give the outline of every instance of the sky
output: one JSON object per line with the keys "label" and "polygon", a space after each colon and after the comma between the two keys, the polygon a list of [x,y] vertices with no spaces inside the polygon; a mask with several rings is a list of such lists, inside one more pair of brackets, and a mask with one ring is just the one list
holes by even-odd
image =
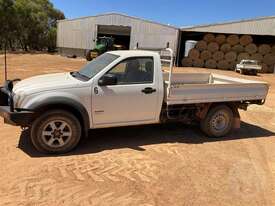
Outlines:
{"label": "sky", "polygon": [[179,27],[221,22],[267,16],[275,16],[275,0],[192,0],[140,0],[136,1],[126,0],[50,0],[54,5],[57,8],[64,12],[65,16],[69,19],[100,14],[104,13],[115,12],[121,13],[154,21]]}

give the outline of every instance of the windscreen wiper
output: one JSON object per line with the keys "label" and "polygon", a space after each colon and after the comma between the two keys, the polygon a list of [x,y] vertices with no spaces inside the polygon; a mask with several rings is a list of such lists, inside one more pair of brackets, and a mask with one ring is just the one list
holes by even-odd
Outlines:
{"label": "windscreen wiper", "polygon": [[77,78],[81,77],[82,79],[89,80],[90,78],[78,72],[71,72],[71,74],[72,76]]}

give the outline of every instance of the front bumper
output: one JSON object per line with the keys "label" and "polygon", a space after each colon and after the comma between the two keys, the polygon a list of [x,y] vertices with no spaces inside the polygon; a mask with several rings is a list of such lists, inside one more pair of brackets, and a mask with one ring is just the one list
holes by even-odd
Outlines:
{"label": "front bumper", "polygon": [[16,125],[25,126],[25,127],[30,125],[34,117],[34,112],[25,110],[23,109],[14,108],[13,96],[12,92],[13,86],[13,81],[6,81],[4,87],[0,87],[0,116],[4,118],[4,122],[9,124]]}
{"label": "front bumper", "polygon": [[34,118],[34,112],[28,111],[13,111],[13,113],[10,109],[10,106],[0,106],[0,116],[4,118],[4,123],[10,124],[12,125],[21,126],[25,127],[30,126],[30,125]]}
{"label": "front bumper", "polygon": [[260,67],[249,67],[237,66],[237,69],[242,70],[255,70],[260,71],[263,69]]}

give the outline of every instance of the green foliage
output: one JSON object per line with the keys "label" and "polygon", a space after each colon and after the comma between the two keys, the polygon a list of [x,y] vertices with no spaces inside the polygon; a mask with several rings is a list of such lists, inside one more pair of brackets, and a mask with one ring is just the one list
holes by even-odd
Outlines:
{"label": "green foliage", "polygon": [[0,45],[7,43],[8,47],[14,49],[19,47],[25,50],[31,49],[34,50],[40,50],[47,49],[50,51],[54,50],[56,46],[56,33],[57,21],[65,18],[64,14],[60,11],[54,8],[52,3],[48,0],[0,0]]}

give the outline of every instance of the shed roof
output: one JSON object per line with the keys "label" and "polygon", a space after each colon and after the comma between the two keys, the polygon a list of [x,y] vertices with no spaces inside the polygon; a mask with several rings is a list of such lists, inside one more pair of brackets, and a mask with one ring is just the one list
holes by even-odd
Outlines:
{"label": "shed roof", "polygon": [[181,27],[182,32],[183,31],[204,32],[224,33],[243,34],[265,35],[271,35],[275,36],[275,16],[269,16],[265,17],[260,17],[251,19],[247,19],[236,21],[224,22],[212,24],[201,25],[186,27]]}
{"label": "shed roof", "polygon": [[156,22],[149,20],[144,19],[139,17],[130,16],[125,14],[113,12],[109,12],[111,13],[105,13],[97,15],[82,17],[71,19],[66,19],[57,21],[59,22],[68,21],[81,20],[79,19],[93,18],[105,16],[116,15],[124,17],[133,19],[146,22],[160,25],[166,27],[177,29],[180,29],[176,27],[168,24],[164,24],[162,23]]}

